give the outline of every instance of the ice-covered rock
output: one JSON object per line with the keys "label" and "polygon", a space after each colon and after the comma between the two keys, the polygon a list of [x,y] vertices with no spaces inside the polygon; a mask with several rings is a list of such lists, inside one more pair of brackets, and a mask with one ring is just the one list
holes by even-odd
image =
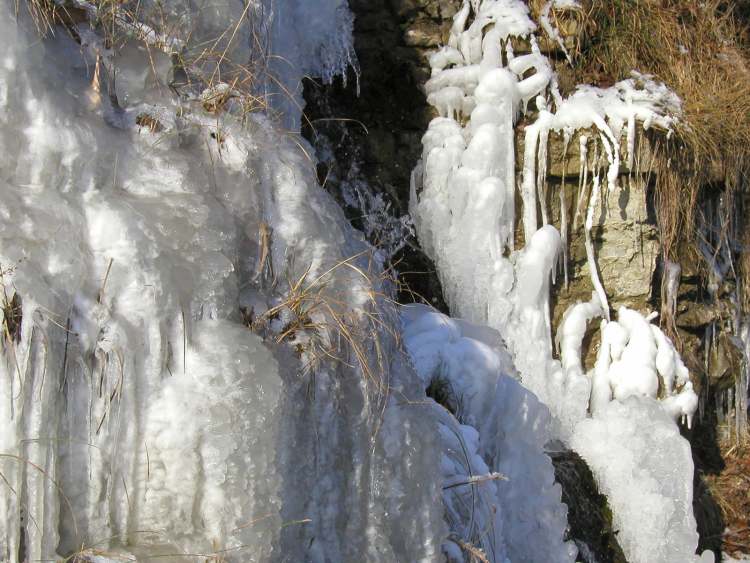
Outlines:
{"label": "ice-covered rock", "polygon": [[[640,398],[657,399],[664,431],[677,436],[677,426],[669,418],[689,420],[698,405],[686,369],[668,338],[642,314],[623,307],[611,323],[608,296],[597,269],[596,251],[591,233],[604,191],[616,189],[622,161],[632,171],[637,128],[657,127],[669,133],[681,113],[681,102],[674,93],[648,76],[637,74],[608,88],[581,85],[565,99],[559,93],[556,74],[536,43],[536,27],[525,4],[512,0],[465,1],[455,19],[448,45],[431,57],[432,75],[426,86],[429,100],[439,112],[424,135],[422,159],[413,172],[410,207],[422,246],[435,261],[452,314],[497,329],[506,343],[524,384],[551,410],[554,436],[580,445],[582,433],[595,442],[579,453],[593,465],[599,464],[596,447],[607,448],[606,435],[591,430],[605,424],[602,412],[614,412]],[[635,454],[654,466],[675,464],[674,484],[666,482],[666,474],[654,474],[652,484],[663,496],[663,502],[651,506],[647,495],[631,501],[630,509],[642,502],[655,508],[649,519],[672,521],[671,506],[684,506],[679,526],[662,530],[673,538],[642,536],[638,549],[652,554],[651,561],[671,561],[658,542],[679,547],[676,552],[692,555],[696,547],[695,522],[683,491],[692,488],[692,462],[688,454],[666,461],[663,452],[633,445]],[[554,358],[550,333],[549,290],[559,258],[566,260],[567,227],[569,221],[584,221],[586,256],[594,295],[591,301],[570,308],[557,335],[563,361]],[[547,170],[549,133],[562,132],[567,145],[577,133],[580,154],[579,195],[575,218],[562,217],[561,235],[549,224]],[[580,349],[589,321],[603,316],[599,357],[593,372],[585,374]],[[525,113],[520,178],[516,178],[514,131],[520,116]],[[520,192],[524,248],[515,248],[515,191]],[[605,482],[610,498],[637,493],[620,479]],[[527,37],[532,52],[516,57],[509,37]],[[645,441],[650,427],[628,426],[633,436]],[[626,516],[622,524],[634,538],[639,528]],[[552,3],[548,3],[541,16],[547,17]],[[559,2],[569,7],[575,2]]]}

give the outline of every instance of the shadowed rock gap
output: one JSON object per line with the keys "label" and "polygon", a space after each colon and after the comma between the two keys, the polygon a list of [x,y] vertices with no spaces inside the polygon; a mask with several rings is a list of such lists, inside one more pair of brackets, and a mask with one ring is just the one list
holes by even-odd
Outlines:
{"label": "shadowed rock gap", "polygon": [[447,310],[434,264],[421,250],[414,234],[404,237],[409,231],[399,220],[408,213],[411,172],[421,155],[421,138],[434,114],[426,102],[421,86],[429,76],[426,54],[446,40],[452,17],[460,3],[456,0],[429,1],[416,3],[408,0],[351,0],[350,6],[355,15],[354,39],[361,70],[358,95],[355,77],[324,86],[313,80],[306,80],[304,94],[308,121],[303,127],[303,134],[316,148],[320,181],[344,208],[350,221],[388,254],[405,237],[407,242],[388,259],[397,272],[400,285],[398,299],[404,303],[425,301],[443,312]]}

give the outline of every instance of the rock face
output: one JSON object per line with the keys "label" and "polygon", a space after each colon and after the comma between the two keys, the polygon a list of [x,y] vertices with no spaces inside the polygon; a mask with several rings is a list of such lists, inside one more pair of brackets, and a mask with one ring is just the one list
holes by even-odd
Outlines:
{"label": "rock face", "polygon": [[594,477],[583,459],[573,451],[564,450],[550,453],[555,470],[555,478],[562,488],[562,499],[568,506],[569,538],[574,541],[579,549],[579,557],[586,561],[601,563],[626,563],[626,559],[617,540],[617,532],[612,525],[612,515],[605,496],[599,493]]}
{"label": "rock face", "polygon": [[[621,305],[641,310],[652,306],[653,282],[660,251],[657,227],[650,207],[648,177],[641,171],[632,174],[625,167],[618,179],[618,185],[613,188],[605,186],[601,197],[594,209],[591,235],[594,246],[599,276],[610,300],[610,306],[614,309]],[[579,163],[578,144],[575,138],[569,145],[566,159],[562,158],[564,142],[560,136],[552,135],[549,142],[548,185],[549,221],[559,229],[562,223],[561,209],[564,204],[568,225],[567,255],[561,260],[559,276],[554,287],[553,326],[557,326],[566,309],[577,302],[590,299],[592,289],[590,268],[586,257],[584,225],[587,211],[589,190],[579,188]]]}

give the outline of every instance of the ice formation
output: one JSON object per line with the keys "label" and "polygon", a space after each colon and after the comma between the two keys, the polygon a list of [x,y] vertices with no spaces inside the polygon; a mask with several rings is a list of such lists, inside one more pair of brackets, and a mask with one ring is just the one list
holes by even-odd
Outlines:
{"label": "ice formation", "polygon": [[292,131],[298,131],[301,120],[301,111],[304,105],[302,94],[302,76],[318,77],[328,84],[338,75],[346,83],[348,70],[352,69],[357,80],[359,69],[352,38],[353,16],[346,0],[287,0],[280,2],[265,0],[257,3],[258,9],[265,17],[260,20],[268,23],[259,35],[268,38],[266,47],[273,55],[268,61],[270,72],[265,84],[271,105],[280,112],[286,127]]}
{"label": "ice formation", "polygon": [[699,558],[694,554],[698,539],[695,522],[692,511],[693,479],[692,459],[689,444],[679,436],[678,428],[660,405],[651,398],[630,397],[624,401],[609,402],[590,419],[580,423],[570,445],[584,457],[596,476],[602,490],[606,494],[613,513],[614,527],[619,530],[618,539],[630,562],[635,563],[681,563],[691,561],[709,563],[714,561],[714,555],[707,551]]}
{"label": "ice formation", "polygon": [[[460,424],[441,406],[429,401],[423,409],[434,412],[443,452],[441,464],[444,478],[443,493],[451,532],[464,541],[472,540],[492,561],[534,562],[539,561],[574,562],[577,550],[571,543],[564,541],[567,508],[560,501],[560,486],[555,483],[552,463],[542,449],[551,436],[549,410],[514,379],[515,369],[498,333],[491,329],[452,319],[423,306],[410,306],[403,311],[404,342],[414,365],[426,388],[432,384],[444,388],[452,409],[456,411]],[[459,550],[450,540],[444,547],[450,561],[464,561],[459,557],[450,555]]]}
{"label": "ice formation", "polygon": [[568,52],[559,30],[555,28],[550,20],[550,15],[553,8],[566,9],[582,9],[577,0],[550,0],[543,5],[539,18],[539,22],[542,27],[549,38],[555,41],[563,52],[568,62],[572,64],[572,60]]}
{"label": "ice formation", "polygon": [[[550,131],[587,130],[580,147],[608,161],[603,178],[595,166],[589,216],[597,203],[597,189],[616,183],[622,133],[631,159],[636,122],[669,128],[679,102],[665,89],[640,75],[606,90],[583,87],[564,101],[557,93],[554,72],[534,41],[535,26],[520,0],[466,1],[454,22],[450,43],[433,56],[428,97],[441,113],[424,137],[424,161],[414,174],[412,209],[421,240],[438,264],[448,299],[455,313],[492,330],[417,307],[395,311],[378,256],[347,223],[338,205],[317,184],[311,147],[296,134],[301,118],[301,79],[311,73],[329,81],[356,65],[351,34],[352,16],[343,0],[283,0],[222,4],[138,3],[143,22],[114,7],[117,48],[83,20],[98,16],[97,3],[69,0],[75,34],[59,29],[42,40],[26,12],[0,8],[0,218],[0,272],[3,330],[0,387],[0,560],[52,560],[82,550],[126,552],[134,556],[271,561],[465,561],[468,549],[480,549],[494,561],[574,561],[577,550],[565,539],[566,513],[544,446],[555,437],[578,445],[618,511],[623,537],[632,538],[639,529],[632,516],[642,496],[627,497],[631,474],[643,479],[649,508],[664,519],[667,548],[689,560],[695,537],[689,506],[691,464],[671,417],[693,414],[685,370],[665,336],[636,312],[624,310],[611,322],[592,378],[582,370],[581,343],[588,322],[610,311],[590,253],[595,297],[568,312],[559,339],[563,362],[553,359],[548,290],[566,241],[549,222],[544,204],[546,144]],[[515,123],[532,106],[538,119],[527,127],[522,183],[525,247],[514,250]],[[683,461],[671,473],[644,454],[657,441]],[[453,413],[425,397],[425,387],[446,385]],[[532,51],[514,57],[509,38],[528,37]],[[658,546],[625,544],[635,559]],[[609,462],[619,440],[626,440],[615,465]],[[635,382],[622,375],[632,367],[644,378]],[[643,438],[644,428],[656,429],[650,442]],[[654,393],[655,379],[667,393]],[[402,334],[409,360],[398,345]]]}
{"label": "ice formation", "polygon": [[[388,327],[398,323],[368,248],[348,225],[334,200],[317,186],[310,147],[260,112],[243,113],[235,89],[224,83],[175,95],[169,84],[175,70],[169,56],[137,36],[113,53],[95,30],[80,22],[77,36],[61,29],[42,40],[25,12],[3,3],[0,14],[0,184],[0,259],[4,300],[0,401],[0,561],[55,560],[83,548],[122,549],[140,556],[218,553],[228,561],[272,561],[435,560],[445,533],[440,495],[439,452],[431,423],[400,399],[424,396],[417,377],[405,364]],[[192,12],[183,4],[172,4],[174,19],[195,27],[197,39],[241,21],[242,5]],[[313,48],[308,37],[310,61],[298,71],[341,71],[347,49]],[[311,5],[274,1],[275,10],[316,22],[316,38],[337,35],[336,21],[311,17]],[[227,46],[227,59],[247,61],[251,29],[238,24],[236,51]],[[321,2],[320,16],[341,4]],[[324,355],[340,354],[338,361],[324,362]],[[400,393],[386,398],[387,385]]]}
{"label": "ice formation", "polygon": [[[724,217],[731,216],[738,211],[731,209],[735,204],[731,198],[721,196],[716,198],[707,198],[698,216],[698,245],[709,275],[707,287],[711,300],[717,302],[720,288],[734,276],[736,271],[736,254],[742,251],[742,246],[739,242],[743,234],[739,229],[740,222],[734,219],[730,221],[728,229]],[[748,403],[748,372],[750,368],[750,328],[747,316],[743,314],[741,306],[740,284],[736,284],[730,301],[734,302],[731,323],[723,329],[734,336],[733,343],[739,350],[743,358],[743,364],[733,386],[717,393],[715,407],[718,420],[722,422],[728,417],[733,418],[734,436],[739,437],[747,434],[750,429]],[[704,337],[705,363],[706,369],[710,369],[713,353],[716,349],[718,329],[717,320],[708,326]],[[699,409],[702,416],[705,408],[702,401]],[[671,292],[676,292],[676,286]]]}
{"label": "ice formation", "polygon": [[[547,212],[544,198],[548,135],[552,131],[562,131],[569,140],[577,130],[590,132],[579,137],[583,156],[591,143],[607,162],[605,177],[601,179],[598,165],[592,172],[592,186],[585,227],[589,232],[604,180],[614,190],[620,166],[620,139],[625,134],[628,163],[634,158],[636,124],[670,129],[679,110],[679,99],[665,87],[639,75],[607,89],[581,86],[565,100],[558,93],[554,71],[537,46],[526,5],[519,1],[505,0],[472,4],[467,1],[455,19],[449,44],[431,56],[432,76],[426,85],[429,100],[442,115],[431,122],[423,141],[423,159],[413,173],[411,210],[423,247],[436,261],[447,299],[456,315],[497,328],[507,341],[526,386],[548,404],[567,434],[585,414],[586,382],[566,375],[552,356],[549,325],[548,284],[562,249],[559,232],[547,224]],[[537,112],[536,119],[525,128],[522,182],[524,248],[512,253],[515,221],[514,196],[516,187],[514,135],[515,122],[533,99]],[[606,318],[610,318],[607,297],[597,274],[593,245],[587,233],[587,252],[592,281]],[[527,38],[532,48],[529,54],[515,56],[508,40],[511,36]],[[536,217],[540,210],[545,226],[540,230]],[[474,19],[467,28],[466,23],[473,10]]]}
{"label": "ice formation", "polygon": [[[683,491],[692,487],[692,462],[672,417],[689,423],[698,403],[686,369],[668,338],[648,317],[623,307],[611,322],[608,297],[598,275],[591,233],[594,213],[600,208],[603,189],[616,190],[621,168],[634,169],[636,129],[657,127],[669,133],[680,113],[680,100],[663,85],[637,73],[607,89],[580,85],[568,98],[561,97],[552,67],[539,48],[526,4],[516,0],[465,1],[454,21],[449,43],[431,57],[432,75],[426,86],[429,101],[441,115],[433,120],[423,138],[423,156],[412,176],[411,210],[422,246],[436,263],[452,314],[497,329],[506,343],[524,384],[548,406],[554,418],[553,435],[573,444],[581,444],[585,436],[598,441],[580,452],[592,466],[602,488],[623,507],[619,522],[627,537],[635,537],[643,524],[634,510],[641,503],[653,510],[651,517],[670,521],[677,512],[683,515],[662,536],[644,535],[636,549],[630,542],[623,546],[634,561],[650,549],[651,561],[691,561],[698,541],[688,496]],[[562,360],[554,360],[550,331],[549,290],[560,257],[566,260],[567,222],[574,218],[563,217],[562,237],[549,221],[546,175],[548,138],[551,132],[563,133],[566,145],[577,135],[580,148],[579,198],[590,192],[585,214],[586,250],[594,295],[591,301],[573,306],[566,314],[557,336]],[[597,448],[606,448],[606,414],[632,412],[632,420],[641,420],[639,399],[660,410],[661,433],[665,446],[681,452],[674,472],[653,470],[646,476],[653,494],[662,495],[656,504],[637,494],[627,479],[607,469]],[[599,354],[595,368],[584,374],[580,348],[589,321],[603,316]],[[643,459],[655,457],[644,435],[652,430],[649,426],[629,423],[622,431],[632,433],[630,449],[621,455]],[[525,114],[520,180],[516,179],[514,128],[521,114]],[[516,188],[522,199],[523,248],[515,248]],[[526,39],[530,52],[514,54],[510,38]],[[550,2],[541,12],[548,17]]]}

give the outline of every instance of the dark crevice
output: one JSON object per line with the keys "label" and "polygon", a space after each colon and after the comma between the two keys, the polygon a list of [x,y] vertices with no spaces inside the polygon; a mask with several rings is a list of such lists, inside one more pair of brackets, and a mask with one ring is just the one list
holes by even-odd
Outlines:
{"label": "dark crevice", "polygon": [[568,507],[568,527],[566,539],[574,542],[579,550],[578,560],[588,563],[627,563],[617,538],[617,530],[613,529],[612,514],[605,496],[600,493],[595,480],[587,464],[575,451],[567,451],[548,452],[552,460],[555,472],[555,479],[562,487],[562,500]]}
{"label": "dark crevice", "polygon": [[421,86],[429,76],[426,54],[446,38],[451,19],[460,2],[451,0],[424,2],[420,7],[407,0],[350,0],[350,6],[355,16],[354,38],[360,69],[358,96],[356,76],[327,86],[309,79],[304,83],[305,112],[308,119],[301,132],[315,147],[318,162],[318,174],[321,184],[339,201],[352,225],[364,232],[372,244],[383,249],[399,280],[398,300],[403,303],[427,302],[443,312],[448,311],[434,264],[422,251],[415,235],[400,224],[400,219],[408,216],[411,172],[421,156],[421,138],[434,114],[427,104]]}

